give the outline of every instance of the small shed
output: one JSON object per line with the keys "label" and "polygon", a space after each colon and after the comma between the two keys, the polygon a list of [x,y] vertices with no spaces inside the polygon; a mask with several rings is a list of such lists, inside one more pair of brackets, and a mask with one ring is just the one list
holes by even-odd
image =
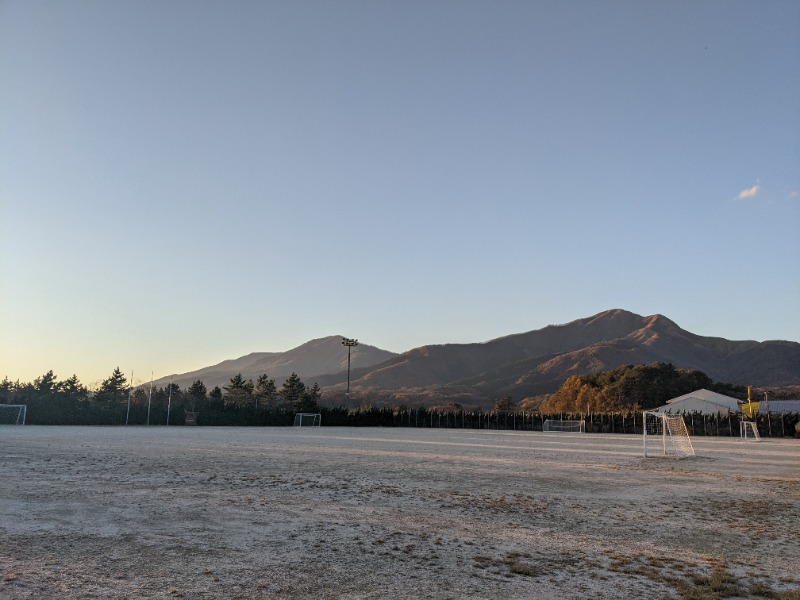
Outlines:
{"label": "small shed", "polygon": [[661,413],[690,413],[695,412],[706,414],[737,412],[740,410],[740,400],[704,389],[700,389],[690,393],[668,400],[666,405],[660,407],[654,410]]}

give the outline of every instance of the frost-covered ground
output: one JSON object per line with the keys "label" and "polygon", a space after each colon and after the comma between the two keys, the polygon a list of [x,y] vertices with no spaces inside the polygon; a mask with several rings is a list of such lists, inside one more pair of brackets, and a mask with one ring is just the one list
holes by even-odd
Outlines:
{"label": "frost-covered ground", "polygon": [[694,438],[697,458],[675,460],[642,458],[641,436],[426,429],[309,428],[5,427],[0,427],[0,598],[308,598],[321,599],[494,598],[624,598],[709,597],[716,588],[746,598],[781,593],[800,598],[800,518],[800,440],[765,440],[757,444],[722,438]]}

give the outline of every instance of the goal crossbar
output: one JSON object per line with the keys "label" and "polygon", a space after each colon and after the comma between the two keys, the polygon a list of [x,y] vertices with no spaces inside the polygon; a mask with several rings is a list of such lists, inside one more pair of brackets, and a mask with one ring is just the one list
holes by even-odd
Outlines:
{"label": "goal crossbar", "polygon": [[[646,410],[643,414],[643,449],[645,457],[653,456],[657,454],[674,456],[680,458],[696,455],[684,420],[682,416]],[[660,453],[656,448],[660,446]]]}
{"label": "goal crossbar", "polygon": [[585,420],[566,420],[546,419],[543,424],[543,432],[566,432],[585,433]]}
{"label": "goal crossbar", "polygon": [[25,425],[27,405],[0,404],[0,424]]}
{"label": "goal crossbar", "polygon": [[760,441],[761,439],[757,425],[756,421],[740,421],[740,436],[742,440],[749,441]]}
{"label": "goal crossbar", "polygon": [[301,427],[305,426],[320,427],[321,425],[321,413],[296,413],[294,422],[294,426]]}

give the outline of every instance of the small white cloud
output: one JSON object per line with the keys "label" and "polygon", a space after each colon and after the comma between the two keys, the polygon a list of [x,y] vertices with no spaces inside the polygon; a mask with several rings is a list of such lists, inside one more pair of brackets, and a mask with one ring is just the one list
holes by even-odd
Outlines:
{"label": "small white cloud", "polygon": [[788,199],[793,200],[799,197],[800,197],[800,191],[794,190],[788,194]]}
{"label": "small white cloud", "polygon": [[755,197],[759,193],[760,185],[756,184],[750,188],[744,189],[738,194],[737,199],[746,199]]}

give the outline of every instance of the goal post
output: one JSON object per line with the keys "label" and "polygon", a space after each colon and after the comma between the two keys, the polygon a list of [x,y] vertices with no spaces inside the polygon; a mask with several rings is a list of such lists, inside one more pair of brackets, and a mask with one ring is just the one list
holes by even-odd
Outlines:
{"label": "goal post", "polygon": [[13,425],[25,425],[27,405],[0,404],[0,425],[8,424]]}
{"label": "goal post", "polygon": [[321,413],[296,413],[294,422],[294,426],[299,427],[321,427]]}
{"label": "goal post", "polygon": [[564,420],[546,419],[543,424],[543,432],[562,432],[585,433],[585,420]]}
{"label": "goal post", "polygon": [[645,457],[658,455],[671,456],[679,458],[696,455],[691,440],[682,416],[646,410],[643,414],[643,449]]}
{"label": "goal post", "polygon": [[740,421],[740,436],[742,440],[749,441],[760,441],[761,439],[757,425],[756,421]]}

